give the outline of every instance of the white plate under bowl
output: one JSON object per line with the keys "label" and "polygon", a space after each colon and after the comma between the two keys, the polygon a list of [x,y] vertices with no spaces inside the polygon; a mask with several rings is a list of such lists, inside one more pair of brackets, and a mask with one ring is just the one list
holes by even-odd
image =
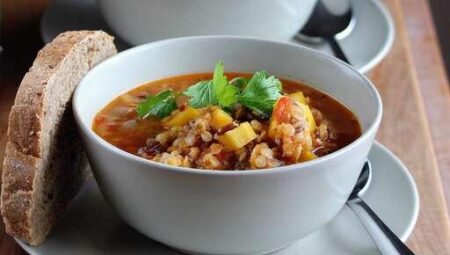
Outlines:
{"label": "white plate under bowl", "polygon": [[[17,240],[21,247],[32,255],[114,255],[124,254],[139,255],[143,254],[178,255],[182,254],[147,238],[126,225],[119,218],[107,205],[99,191],[94,181],[85,186],[73,202],[45,243],[37,247],[31,247],[21,241]],[[417,189],[413,179],[408,170],[395,155],[379,143],[375,143],[371,150],[369,156],[373,169],[373,178],[369,188],[362,197],[389,227],[404,241],[409,237],[417,220],[419,207],[419,199]],[[356,217],[348,207],[344,207],[340,213],[326,226],[283,250],[272,254],[275,255],[292,255],[297,254],[320,255],[326,254],[341,255],[366,255],[379,254],[372,241]]]}
{"label": "white plate under bowl", "polygon": [[[355,25],[348,35],[338,40],[342,48],[352,65],[358,70],[363,73],[369,71],[385,57],[392,45],[394,38],[394,27],[392,19],[389,13],[382,3],[377,0],[351,0],[355,21]],[[65,31],[87,29],[101,29],[114,34],[108,27],[104,20],[95,0],[53,0],[43,16],[41,23],[41,33],[43,40],[47,43],[51,41],[59,34]],[[301,44],[313,49],[332,55],[332,51],[328,45],[324,43],[314,44],[303,42],[291,41],[295,43]],[[120,50],[131,47],[115,34],[117,44]]]}

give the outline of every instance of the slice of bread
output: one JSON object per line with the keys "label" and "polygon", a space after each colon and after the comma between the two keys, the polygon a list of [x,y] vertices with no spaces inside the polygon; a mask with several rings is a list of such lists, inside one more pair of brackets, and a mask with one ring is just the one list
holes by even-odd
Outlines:
{"label": "slice of bread", "polygon": [[37,245],[43,242],[50,231],[58,216],[78,191],[82,184],[86,167],[86,161],[80,141],[72,112],[71,99],[74,89],[83,77],[93,66],[117,52],[113,42],[113,37],[101,31],[72,31],[61,34],[39,52],[31,68],[22,80],[9,116],[8,137],[3,165],[1,193],[1,212],[7,233],[23,240],[32,245]]}

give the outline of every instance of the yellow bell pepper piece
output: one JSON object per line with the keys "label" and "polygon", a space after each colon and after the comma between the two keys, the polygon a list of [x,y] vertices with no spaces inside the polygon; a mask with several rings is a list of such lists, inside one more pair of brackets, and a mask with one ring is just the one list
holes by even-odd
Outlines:
{"label": "yellow bell pepper piece", "polygon": [[268,133],[267,133],[270,138],[274,138],[275,137],[275,133],[276,127],[280,124],[273,118],[271,118],[270,121],[268,131]]}
{"label": "yellow bell pepper piece", "polygon": [[170,127],[178,126],[182,126],[186,124],[197,117],[201,114],[201,110],[190,107],[187,107],[186,109],[178,113],[177,114],[166,121],[165,122],[166,125]]}
{"label": "yellow bell pepper piece", "polygon": [[300,91],[289,95],[290,97],[300,103],[301,107],[305,110],[307,120],[310,126],[310,131],[313,132],[317,127],[311,110],[307,103],[306,96],[305,98],[304,94]]}
{"label": "yellow bell pepper piece", "polygon": [[233,122],[233,118],[227,113],[224,111],[220,109],[217,109],[213,111],[211,119],[211,126],[217,130]]}
{"label": "yellow bell pepper piece", "polygon": [[312,132],[316,130],[317,126],[311,110],[309,106],[305,104],[301,103],[300,102],[300,106],[304,109],[306,116],[306,118],[310,128],[310,132]]}
{"label": "yellow bell pepper piece", "polygon": [[244,122],[237,127],[232,130],[228,131],[222,135],[218,137],[218,141],[224,145],[226,147],[231,150],[236,150],[241,148],[252,141],[252,140],[256,139],[257,135],[256,134],[249,123],[248,122]]}
{"label": "yellow bell pepper piece", "polygon": [[306,98],[302,92],[300,91],[298,92],[296,92],[289,95],[291,98],[301,103],[306,104],[307,104],[307,102]]}
{"label": "yellow bell pepper piece", "polygon": [[[302,92],[298,92],[291,94],[289,97],[298,102],[301,108],[304,110],[308,124],[309,124],[310,132],[314,132],[316,130],[317,126],[311,110],[309,106],[306,104],[301,102],[303,101],[301,100],[305,101],[305,97],[304,97]],[[276,108],[280,106],[279,101],[280,103],[280,98],[275,105],[268,129],[268,136],[273,138],[274,136],[274,132],[277,126],[280,124],[273,115],[279,110]]]}
{"label": "yellow bell pepper piece", "polygon": [[312,152],[308,150],[304,149],[301,154],[299,160],[299,162],[303,162],[315,159],[316,158],[318,157]]}
{"label": "yellow bell pepper piece", "polygon": [[276,127],[280,124],[289,121],[289,115],[290,115],[287,109],[292,105],[293,101],[290,97],[282,96],[277,101],[273,109],[268,131],[268,136],[274,139]]}

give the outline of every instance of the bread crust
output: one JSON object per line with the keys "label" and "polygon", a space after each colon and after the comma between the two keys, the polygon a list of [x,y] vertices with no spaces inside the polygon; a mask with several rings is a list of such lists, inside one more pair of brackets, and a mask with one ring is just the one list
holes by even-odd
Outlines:
{"label": "bread crust", "polygon": [[[90,69],[99,62],[117,52],[112,37],[101,31],[72,31],[61,34],[39,52],[31,68],[22,80],[9,116],[8,137],[3,164],[1,194],[1,212],[7,233],[23,240],[32,245],[36,245],[43,242],[60,211],[64,208],[78,190],[80,182],[78,178],[83,170],[83,165],[85,161],[72,116],[70,100],[75,87],[86,73]],[[42,194],[47,190],[54,190],[42,186],[46,181],[55,183],[60,182],[54,189],[57,194],[58,198],[47,198],[56,204],[52,208],[53,212],[43,215],[48,218],[49,224],[39,224],[39,207],[48,206],[41,204],[43,195],[53,196],[53,194]],[[63,133],[67,130],[71,131],[70,138],[75,141],[64,141]],[[59,185],[68,185],[71,192],[61,191]],[[65,152],[61,158],[61,151]],[[54,176],[50,175],[55,172]]]}

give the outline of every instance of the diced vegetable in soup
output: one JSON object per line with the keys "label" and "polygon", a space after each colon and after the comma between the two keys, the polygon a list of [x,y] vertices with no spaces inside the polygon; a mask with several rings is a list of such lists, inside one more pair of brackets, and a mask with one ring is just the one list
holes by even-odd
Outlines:
{"label": "diced vegetable in soup", "polygon": [[173,77],[144,84],[116,98],[97,114],[93,123],[93,129],[99,136],[120,149],[147,159],[175,166],[216,170],[246,170],[271,168],[308,161],[333,152],[349,144],[361,135],[361,128],[354,114],[338,101],[322,92],[295,81],[279,79],[263,71],[252,74],[240,73],[224,73],[223,64],[219,63],[213,73],[190,74]]}

